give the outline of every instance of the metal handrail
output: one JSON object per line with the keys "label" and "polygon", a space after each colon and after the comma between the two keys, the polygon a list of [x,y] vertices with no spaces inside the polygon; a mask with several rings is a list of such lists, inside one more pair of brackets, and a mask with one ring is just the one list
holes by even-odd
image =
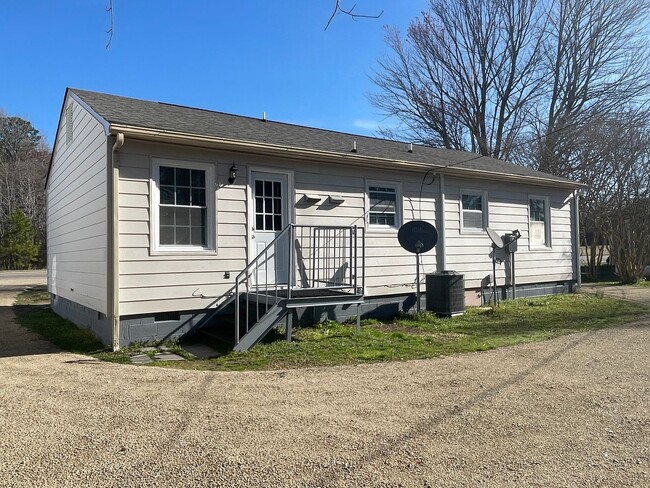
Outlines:
{"label": "metal handrail", "polygon": [[[255,302],[255,323],[260,321],[260,306],[262,299],[267,311],[270,301],[277,303],[284,299],[291,300],[296,282],[296,269],[300,257],[302,265],[303,290],[328,289],[337,290],[352,289],[355,294],[363,293],[365,286],[365,234],[364,229],[356,226],[340,226],[330,225],[316,226],[289,224],[235,277],[235,344],[239,343],[241,334],[240,329],[241,311],[240,294],[245,285],[246,334],[249,330],[251,297]],[[279,283],[275,275],[269,284],[269,262],[273,259],[277,260],[283,257],[277,252],[284,252],[280,245],[282,239],[287,239],[287,283]],[[310,260],[306,266],[305,256],[297,256],[297,245],[303,250],[306,240],[308,249],[311,253]],[[260,283],[260,270],[264,270],[264,283]],[[361,234],[361,257],[359,257],[359,234]],[[286,285],[286,294],[279,295]],[[308,269],[311,273],[311,277],[306,275]]]}

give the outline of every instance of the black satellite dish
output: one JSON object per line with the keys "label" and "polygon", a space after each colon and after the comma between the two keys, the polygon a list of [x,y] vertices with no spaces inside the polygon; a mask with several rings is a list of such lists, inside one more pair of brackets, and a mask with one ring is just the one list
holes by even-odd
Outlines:
{"label": "black satellite dish", "polygon": [[411,221],[401,226],[398,232],[398,241],[403,248],[409,252],[419,254],[430,251],[436,244],[438,240],[438,233],[435,227],[426,221],[417,220]]}
{"label": "black satellite dish", "polygon": [[488,235],[492,241],[495,247],[499,249],[503,248],[504,244],[502,237],[498,234],[492,229],[488,227],[487,226],[486,231]]}
{"label": "black satellite dish", "polygon": [[416,254],[416,282],[417,286],[416,297],[416,309],[419,314],[420,310],[420,271],[419,254],[430,251],[435,246],[438,240],[438,233],[435,227],[428,222],[419,220],[420,221],[411,221],[401,226],[398,232],[398,240],[401,246],[409,252]]}

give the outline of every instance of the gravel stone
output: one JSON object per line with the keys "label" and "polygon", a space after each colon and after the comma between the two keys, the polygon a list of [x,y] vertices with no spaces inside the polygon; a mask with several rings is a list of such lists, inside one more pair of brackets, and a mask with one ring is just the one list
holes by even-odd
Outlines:
{"label": "gravel stone", "polygon": [[[30,339],[15,325],[11,308],[0,307],[0,486],[17,487],[137,487],[453,487],[476,486],[631,487],[650,486],[650,316],[624,326],[570,335],[543,342],[428,360],[283,371],[249,372],[189,371],[85,361],[84,356],[42,349],[37,338]],[[8,337],[21,333],[22,350],[6,347]]]}

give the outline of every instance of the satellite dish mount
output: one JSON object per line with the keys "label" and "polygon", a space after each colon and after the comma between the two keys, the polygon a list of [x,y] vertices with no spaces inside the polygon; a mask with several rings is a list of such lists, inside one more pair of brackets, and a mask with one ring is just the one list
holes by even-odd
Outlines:
{"label": "satellite dish mount", "polygon": [[420,265],[419,254],[430,251],[435,246],[438,240],[438,233],[435,227],[431,224],[425,221],[418,220],[416,221],[411,221],[401,226],[398,232],[398,240],[401,246],[406,250],[416,255],[416,311],[420,313]]}
{"label": "satellite dish mount", "polygon": [[504,244],[503,240],[499,234],[492,229],[487,226],[486,231],[492,242],[492,262],[493,266],[492,285],[492,293],[494,306],[498,305],[497,304],[497,297],[496,274],[496,267],[497,261],[501,262],[501,260],[496,257],[496,250],[503,248]]}

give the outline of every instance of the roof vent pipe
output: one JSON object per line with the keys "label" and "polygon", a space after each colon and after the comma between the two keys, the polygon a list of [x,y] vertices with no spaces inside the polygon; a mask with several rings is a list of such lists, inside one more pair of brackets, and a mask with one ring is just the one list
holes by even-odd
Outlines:
{"label": "roof vent pipe", "polygon": [[356,153],[357,151],[356,141],[353,141],[353,147],[351,151],[351,152]]}
{"label": "roof vent pipe", "polygon": [[266,113],[264,110],[262,117],[262,121],[265,122],[267,121],[266,114]]}
{"label": "roof vent pipe", "polygon": [[409,143],[408,153],[409,151],[409,153],[413,153],[413,144],[411,143]]}

